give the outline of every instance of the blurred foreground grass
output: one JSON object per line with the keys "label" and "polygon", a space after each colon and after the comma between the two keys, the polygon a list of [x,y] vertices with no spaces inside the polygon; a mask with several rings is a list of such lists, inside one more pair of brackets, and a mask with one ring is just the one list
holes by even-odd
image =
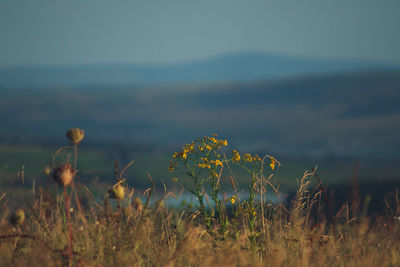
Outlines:
{"label": "blurred foreground grass", "polygon": [[[122,164],[115,170],[112,157],[104,151],[93,149],[80,149],[78,154],[71,153],[71,149],[57,155],[54,166],[64,166],[64,170],[56,167],[53,173],[59,186],[43,173],[44,166],[53,164],[54,150],[37,147],[0,146],[0,161],[4,166],[0,174],[1,179],[0,204],[2,208],[0,216],[0,266],[61,266],[245,266],[398,266],[400,262],[400,198],[396,190],[386,199],[385,213],[368,215],[368,208],[371,198],[359,195],[358,188],[354,183],[352,194],[343,204],[334,202],[324,187],[350,182],[354,168],[354,160],[324,160],[317,171],[305,171],[315,166],[315,162],[302,158],[279,159],[282,165],[273,157],[268,156],[264,160],[256,155],[244,154],[240,157],[222,158],[219,153],[221,145],[227,141],[205,137],[196,143],[187,144],[173,156],[177,167],[194,168],[192,172],[182,172],[194,180],[187,179],[189,191],[193,189],[190,184],[204,178],[204,186],[197,187],[198,192],[191,191],[200,201],[204,196],[207,204],[203,208],[198,201],[188,203],[182,200],[181,206],[169,207],[166,203],[169,198],[179,198],[170,180],[181,181],[181,177],[176,173],[167,173],[171,153],[133,153],[124,156],[135,161],[127,170]],[[285,190],[295,190],[294,196],[285,203],[268,201],[265,193],[279,185]],[[378,171],[375,164],[360,165],[360,175],[395,177],[397,172],[385,166],[386,174]],[[76,181],[63,180],[62,175],[76,175],[71,163],[78,159]],[[221,176],[222,167],[238,164],[229,168],[231,178]],[[238,189],[246,193],[249,189],[251,194],[239,194]],[[240,166],[250,171],[247,175]],[[50,182],[50,187],[46,190],[46,182]],[[220,188],[225,195],[218,194]],[[263,163],[268,159],[265,170]],[[318,177],[323,177],[322,184]]]}

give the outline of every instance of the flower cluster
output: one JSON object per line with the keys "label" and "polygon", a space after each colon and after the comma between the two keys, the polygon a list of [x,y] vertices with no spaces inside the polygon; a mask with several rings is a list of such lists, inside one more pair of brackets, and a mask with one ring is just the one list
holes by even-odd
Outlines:
{"label": "flower cluster", "polygon": [[218,160],[211,160],[211,164],[215,165],[216,167],[221,166],[222,168],[223,165],[221,161],[217,159]]}
{"label": "flower cluster", "polygon": [[251,154],[247,153],[248,154],[244,154],[243,157],[243,161],[246,162],[262,162],[262,159],[257,155],[252,156]]}
{"label": "flower cluster", "polygon": [[206,168],[211,169],[211,168],[220,166],[222,167],[223,165],[221,161],[217,159],[218,160],[210,160],[210,162],[207,158],[203,158],[202,156],[201,161],[202,159],[202,163],[200,163],[197,165],[201,168]]}
{"label": "flower cluster", "polygon": [[188,158],[188,154],[190,154],[194,149],[194,145],[192,142],[191,144],[187,144],[183,147],[181,151],[177,152],[174,153],[172,157],[175,159],[179,158],[187,160],[186,159]]}
{"label": "flower cluster", "polygon": [[[231,161],[234,163],[242,164],[239,162],[244,162],[253,164],[258,165],[263,163],[263,159],[258,155],[252,155],[249,153],[244,154],[241,156],[239,152],[237,150],[233,150],[232,152],[232,156]],[[269,158],[270,160],[269,168],[270,166],[271,170],[275,170],[277,163],[279,167],[280,166],[280,162],[275,159],[274,157],[266,155],[265,158]]]}
{"label": "flower cluster", "polygon": [[210,169],[211,167],[211,165],[208,159],[203,157],[201,157],[202,162],[200,163],[198,163],[198,167],[202,168],[206,168]]}
{"label": "flower cluster", "polygon": [[232,158],[232,162],[239,162],[241,159],[241,157],[238,151],[237,150],[233,150],[232,152],[233,154]]}
{"label": "flower cluster", "polygon": [[229,202],[230,200],[231,204],[235,204],[238,199],[239,198],[235,195],[233,195],[230,199],[229,197]]}
{"label": "flower cluster", "polygon": [[215,134],[211,137],[206,136],[202,138],[198,138],[194,141],[188,144],[185,144],[180,151],[174,153],[172,157],[174,159],[170,162],[169,171],[174,171],[179,162],[187,162],[191,160],[199,159],[199,156],[201,162],[196,164],[197,167],[205,169],[211,169],[215,167],[221,166],[222,168],[223,165],[221,161],[217,159],[215,160],[211,160],[211,155],[219,159],[222,156],[216,152],[223,147],[228,145],[227,140],[219,139],[215,138],[218,136]]}

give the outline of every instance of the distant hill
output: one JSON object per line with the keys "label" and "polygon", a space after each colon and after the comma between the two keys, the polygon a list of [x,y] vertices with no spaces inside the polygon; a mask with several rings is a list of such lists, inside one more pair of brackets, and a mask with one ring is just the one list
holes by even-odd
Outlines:
{"label": "distant hill", "polygon": [[101,143],[118,143],[174,145],[189,141],[196,137],[216,132],[229,139],[231,143],[244,149],[269,151],[295,154],[342,155],[385,157],[399,158],[400,144],[400,71],[385,71],[311,76],[306,77],[253,82],[229,83],[220,83],[192,86],[174,86],[108,87],[87,89],[87,87],[38,89],[0,90],[0,143],[24,142],[29,139],[47,142],[54,138],[60,137],[64,140],[65,130],[71,127],[80,127],[85,129],[89,140]]}
{"label": "distant hill", "polygon": [[393,65],[367,61],[327,60],[285,56],[281,55],[261,53],[242,52],[221,55],[202,60],[171,64],[109,64],[66,66],[38,66],[7,68],[0,69],[0,87],[7,88],[24,87],[35,88],[39,87],[72,86],[122,86],[160,84],[171,84],[184,83],[188,84],[199,83],[230,82],[246,82],[250,81],[292,77],[294,76],[313,75],[331,73],[339,73],[353,71],[380,70],[400,69],[400,65]]}

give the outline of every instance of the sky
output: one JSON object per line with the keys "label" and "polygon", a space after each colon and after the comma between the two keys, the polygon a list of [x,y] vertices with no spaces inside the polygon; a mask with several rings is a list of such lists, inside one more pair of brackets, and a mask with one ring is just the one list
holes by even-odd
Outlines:
{"label": "sky", "polygon": [[110,63],[167,63],[187,61],[205,58],[220,54],[241,51],[254,51],[319,58],[362,59],[396,63],[400,63],[400,0],[394,0],[193,0],[33,0],[0,0],[0,67],[49,64],[55,65]]}

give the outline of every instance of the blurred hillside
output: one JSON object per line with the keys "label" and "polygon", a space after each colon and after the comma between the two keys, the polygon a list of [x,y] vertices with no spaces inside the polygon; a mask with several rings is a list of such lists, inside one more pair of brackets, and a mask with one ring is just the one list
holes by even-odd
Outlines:
{"label": "blurred hillside", "polygon": [[[15,183],[23,168],[30,181],[42,176],[41,171],[57,148],[66,144],[65,131],[73,126],[85,129],[85,139],[80,147],[82,154],[79,161],[80,179],[97,185],[99,180],[112,182],[113,162],[117,159],[122,166],[134,159],[134,167],[129,170],[129,181],[134,187],[147,187],[147,171],[156,179],[163,178],[168,182],[168,161],[172,153],[181,145],[201,136],[217,133],[222,137],[229,140],[230,148],[262,154],[269,153],[279,158],[283,164],[275,176],[282,188],[294,188],[305,170],[318,164],[322,179],[330,184],[346,183],[352,176],[355,160],[361,158],[359,178],[375,181],[396,181],[400,175],[399,153],[400,119],[400,70],[396,66],[367,62],[352,62],[325,60],[314,60],[255,53],[238,53],[225,55],[201,61],[170,65],[114,65],[51,67],[31,67],[0,70],[0,157],[3,185]],[[246,187],[247,181],[245,177],[237,177]]]}
{"label": "blurred hillside", "polygon": [[66,87],[31,90],[29,88],[16,90],[2,88],[0,102],[0,142],[5,143],[45,143],[65,136],[65,130],[71,127],[80,127],[85,129],[89,141],[101,143],[108,142],[145,147],[154,146],[160,147],[181,144],[194,138],[216,132],[229,139],[233,145],[250,150],[265,150],[282,153],[302,155],[325,156],[338,155],[391,157],[397,156],[400,146],[398,139],[400,132],[400,72],[366,72],[338,75],[323,75],[289,79],[242,83],[222,83],[210,85],[186,86],[139,86],[90,88],[82,87]]}

